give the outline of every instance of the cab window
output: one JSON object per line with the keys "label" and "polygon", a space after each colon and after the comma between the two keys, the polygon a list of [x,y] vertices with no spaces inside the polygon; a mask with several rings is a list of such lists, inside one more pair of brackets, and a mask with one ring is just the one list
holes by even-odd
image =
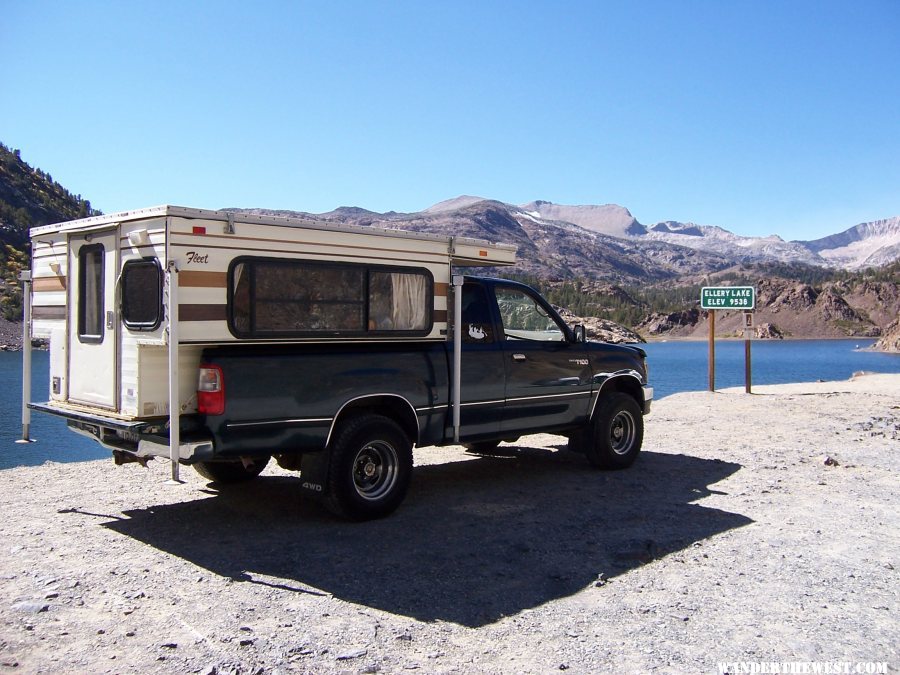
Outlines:
{"label": "cab window", "polygon": [[565,341],[565,333],[563,329],[539,302],[530,294],[519,288],[510,288],[498,286],[494,290],[503,326],[505,340],[558,341]]}

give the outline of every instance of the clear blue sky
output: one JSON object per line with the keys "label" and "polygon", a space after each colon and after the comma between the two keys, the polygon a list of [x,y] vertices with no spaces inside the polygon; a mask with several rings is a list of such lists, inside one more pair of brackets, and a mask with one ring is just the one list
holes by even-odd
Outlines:
{"label": "clear blue sky", "polygon": [[787,239],[810,239],[834,233],[860,222],[900,215],[900,0],[849,1],[471,2],[460,0],[441,2],[181,2],[0,0],[0,140],[106,212],[166,203],[203,207],[268,207],[323,212],[345,204],[376,210],[416,211],[444,199],[468,193],[514,203],[543,199],[564,204],[621,204],[646,224],[668,219],[719,225],[744,235],[779,234]]}

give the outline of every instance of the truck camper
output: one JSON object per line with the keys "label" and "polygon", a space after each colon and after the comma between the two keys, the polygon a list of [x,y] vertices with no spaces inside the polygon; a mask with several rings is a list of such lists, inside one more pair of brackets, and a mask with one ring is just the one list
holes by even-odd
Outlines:
{"label": "truck camper", "polygon": [[516,247],[478,240],[324,222],[169,206],[160,206],[33,228],[31,270],[23,275],[26,288],[26,365],[32,336],[50,340],[49,401],[30,403],[30,368],[24,368],[23,434],[27,439],[31,408],[63,417],[71,429],[109,447],[118,464],[167,457],[175,482],[181,465],[193,465],[200,474],[216,483],[237,483],[255,478],[273,457],[284,468],[300,471],[302,489],[323,499],[330,510],[355,520],[384,516],[402,503],[411,477],[413,446],[461,443],[482,451],[529,432],[552,431],[568,435],[571,447],[599,467],[620,468],[631,465],[640,449],[643,421],[652,399],[643,352],[637,348],[585,342],[583,327],[569,327],[535,290],[515,282],[458,275],[458,268],[514,265]]}

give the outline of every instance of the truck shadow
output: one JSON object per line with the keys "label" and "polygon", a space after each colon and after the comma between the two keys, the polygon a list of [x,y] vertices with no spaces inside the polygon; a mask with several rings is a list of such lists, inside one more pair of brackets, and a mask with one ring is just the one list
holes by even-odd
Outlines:
{"label": "truck shadow", "polygon": [[645,451],[631,471],[597,472],[588,468],[583,458],[552,448],[512,448],[500,456],[416,467],[408,500],[390,518],[366,523],[347,523],[331,517],[321,506],[301,496],[296,478],[263,475],[257,481],[205,498],[124,512],[125,517],[104,526],[238,582],[259,583],[305,593],[327,593],[344,600],[425,621],[440,620],[475,627],[580,591],[596,581],[601,573],[608,579],[712,536],[753,522],[748,517],[692,503],[714,492],[708,487],[739,470],[740,464]]}

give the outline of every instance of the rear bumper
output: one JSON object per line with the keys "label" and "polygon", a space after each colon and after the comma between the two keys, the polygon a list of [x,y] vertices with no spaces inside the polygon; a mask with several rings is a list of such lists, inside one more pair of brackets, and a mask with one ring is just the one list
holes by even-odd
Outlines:
{"label": "rear bumper", "polygon": [[[154,457],[171,458],[171,453],[168,438],[167,419],[143,420],[128,420],[60,406],[49,403],[44,404],[28,403],[29,408],[66,419],[68,427],[74,432],[87,437],[114,451],[124,452],[136,457],[145,458]],[[212,458],[214,454],[213,440],[205,435],[192,434],[189,438],[182,440],[178,449],[178,460],[191,463]]]}

